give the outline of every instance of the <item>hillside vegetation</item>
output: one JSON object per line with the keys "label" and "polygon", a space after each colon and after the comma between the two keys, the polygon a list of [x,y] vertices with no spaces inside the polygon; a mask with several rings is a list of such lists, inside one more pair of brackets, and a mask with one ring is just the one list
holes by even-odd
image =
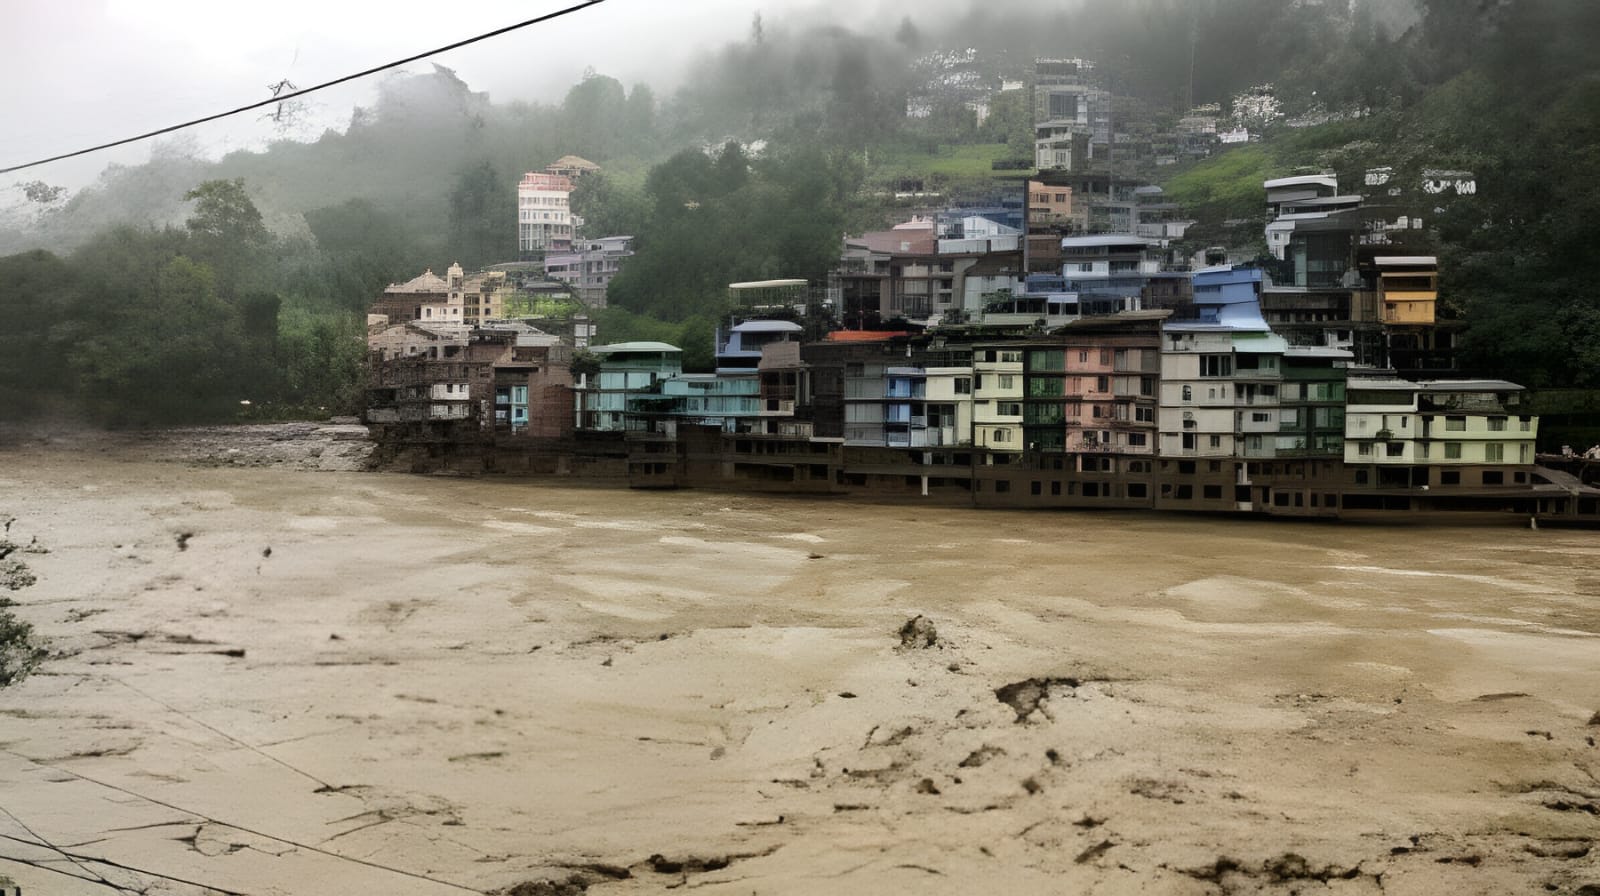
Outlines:
{"label": "hillside vegetation", "polygon": [[[0,311],[19,324],[0,334],[0,412],[47,408],[127,423],[232,415],[266,400],[298,408],[348,408],[359,393],[360,313],[386,284],[458,261],[469,269],[513,257],[516,178],[571,152],[601,163],[605,173],[585,181],[573,202],[593,233],[632,233],[640,251],[614,285],[613,335],[654,332],[687,343],[708,336],[733,280],[777,276],[824,277],[845,233],[886,224],[905,209],[888,196],[898,181],[917,180],[948,195],[975,198],[994,185],[1016,190],[1015,172],[995,172],[993,162],[1028,154],[1028,107],[1020,90],[998,96],[984,123],[958,104],[940,103],[926,119],[904,115],[931,50],[970,47],[992,77],[1023,78],[1034,54],[1097,57],[1108,80],[1150,122],[1171,121],[1193,102],[1218,102],[1270,80],[1287,110],[1354,109],[1361,117],[1315,128],[1267,130],[1266,138],[1175,172],[1166,185],[1200,219],[1196,240],[1239,243],[1260,234],[1263,178],[1307,170],[1357,171],[1365,164],[1463,167],[1478,174],[1479,196],[1430,221],[1443,263],[1442,297],[1471,323],[1466,354],[1473,368],[1537,385],[1600,386],[1600,304],[1584,266],[1600,224],[1600,190],[1588,173],[1600,159],[1600,67],[1588,46],[1600,32],[1600,5],[1563,0],[1480,3],[1467,15],[1454,0],[1297,4],[1271,0],[1089,0],[1069,8],[1001,10],[975,3],[967,12],[879,29],[753,27],[748,38],[705,52],[673,94],[595,74],[572,86],[560,103],[494,102],[445,68],[386,77],[371,108],[355,109],[346,130],[208,161],[178,142],[160,145],[147,165],[110,167],[95,186],[63,200],[41,180],[13,224],[0,228]],[[223,252],[204,223],[207,196],[255,224],[233,250]]]}

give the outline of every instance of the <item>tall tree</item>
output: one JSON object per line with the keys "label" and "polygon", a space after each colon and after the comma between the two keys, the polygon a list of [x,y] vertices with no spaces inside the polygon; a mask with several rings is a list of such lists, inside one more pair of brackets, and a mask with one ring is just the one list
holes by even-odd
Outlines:
{"label": "tall tree", "polygon": [[450,248],[453,261],[458,261],[468,270],[482,269],[485,265],[516,258],[516,194],[514,188],[501,178],[495,166],[486,160],[459,170],[449,197],[449,217],[451,232]]}
{"label": "tall tree", "polygon": [[237,295],[243,279],[259,261],[270,237],[259,211],[249,196],[243,178],[229,180],[207,180],[186,193],[184,199],[195,203],[193,212],[185,224],[193,240],[192,254],[208,263],[216,273],[219,294],[230,299]]}

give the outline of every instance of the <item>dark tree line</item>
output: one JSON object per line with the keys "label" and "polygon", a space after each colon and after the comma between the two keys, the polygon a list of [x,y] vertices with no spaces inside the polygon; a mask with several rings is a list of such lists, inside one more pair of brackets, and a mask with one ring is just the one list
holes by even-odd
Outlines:
{"label": "dark tree line", "polygon": [[363,348],[358,320],[352,314],[330,314],[278,291],[297,248],[269,235],[242,181],[207,181],[185,194],[194,207],[184,229],[120,226],[104,231],[65,257],[41,250],[0,258],[0,314],[13,323],[0,333],[0,418],[17,419],[33,414],[70,415],[119,426],[224,419],[263,405],[347,409],[352,405]]}

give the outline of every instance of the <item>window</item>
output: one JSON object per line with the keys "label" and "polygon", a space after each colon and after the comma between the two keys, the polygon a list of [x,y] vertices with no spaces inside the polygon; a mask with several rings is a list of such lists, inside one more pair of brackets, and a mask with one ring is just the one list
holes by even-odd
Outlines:
{"label": "window", "polygon": [[1182,448],[1185,450],[1194,450],[1196,447],[1196,434],[1191,432],[1184,432],[1182,435]]}
{"label": "window", "polygon": [[1253,423],[1265,423],[1270,422],[1270,415],[1266,412],[1252,412],[1251,417]]}
{"label": "window", "polygon": [[1127,433],[1126,438],[1128,447],[1145,447],[1147,444],[1147,437],[1145,433]]}
{"label": "window", "polygon": [[1466,418],[1463,416],[1447,416],[1445,429],[1448,431],[1466,431]]}
{"label": "window", "polygon": [[1221,436],[1217,435],[1213,435],[1209,437],[1209,447],[1213,449],[1217,449],[1221,448]]}
{"label": "window", "polygon": [[1200,355],[1200,375],[1204,377],[1226,377],[1232,375],[1232,356],[1227,354]]}
{"label": "window", "polygon": [[969,377],[956,377],[954,383],[954,388],[955,394],[962,395],[967,395],[972,393],[972,379]]}
{"label": "window", "polygon": [[1358,455],[1362,457],[1370,457],[1372,453],[1372,445],[1368,443],[1363,443],[1358,446]]}
{"label": "window", "polygon": [[1008,428],[999,428],[994,431],[993,440],[997,443],[1010,442],[1010,433]]}
{"label": "window", "polygon": [[1504,447],[1502,443],[1492,443],[1485,443],[1485,461],[1491,463],[1498,463],[1504,461]]}
{"label": "window", "polygon": [[1188,401],[1192,401],[1192,387],[1188,385],[1184,385],[1182,388],[1182,400],[1186,402]]}
{"label": "window", "polygon": [[1462,456],[1462,443],[1458,442],[1447,442],[1444,446],[1444,455],[1445,459],[1460,459]]}
{"label": "window", "polygon": [[1149,407],[1136,407],[1135,412],[1135,419],[1137,422],[1154,423],[1154,409]]}
{"label": "window", "polygon": [[1014,375],[1001,374],[998,378],[998,388],[1004,390],[1011,390],[1015,388],[1015,379]]}
{"label": "window", "polygon": [[1096,376],[1096,391],[1102,393],[1110,392],[1109,379],[1105,376]]}
{"label": "window", "polygon": [[1080,363],[1088,363],[1088,350],[1081,350],[1078,354],[1078,359]]}
{"label": "window", "polygon": [[1388,442],[1386,445],[1386,456],[1391,457],[1402,457],[1404,452],[1404,442]]}
{"label": "window", "polygon": [[1504,431],[1506,427],[1506,417],[1488,417],[1488,429],[1491,431]]}

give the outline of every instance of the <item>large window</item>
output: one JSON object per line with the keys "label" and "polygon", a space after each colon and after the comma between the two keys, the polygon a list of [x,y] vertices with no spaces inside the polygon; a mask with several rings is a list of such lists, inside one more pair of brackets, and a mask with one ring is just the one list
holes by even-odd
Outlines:
{"label": "large window", "polygon": [[1063,371],[1065,367],[1064,350],[1035,350],[1029,352],[1028,364],[1032,370],[1041,371]]}
{"label": "large window", "polygon": [[1446,442],[1444,448],[1444,457],[1447,459],[1460,459],[1462,456],[1462,443],[1458,442]]}
{"label": "large window", "polygon": [[1064,393],[1064,383],[1062,379],[1038,377],[1027,380],[1027,392],[1030,397],[1061,397]]}
{"label": "large window", "polygon": [[1466,418],[1463,416],[1447,416],[1445,428],[1448,431],[1466,431]]}
{"label": "large window", "polygon": [[1200,375],[1204,377],[1226,377],[1232,375],[1232,356],[1228,354],[1208,354],[1200,356]]}
{"label": "large window", "polygon": [[1490,442],[1485,444],[1485,458],[1486,462],[1497,463],[1504,461],[1504,445],[1501,443]]}

